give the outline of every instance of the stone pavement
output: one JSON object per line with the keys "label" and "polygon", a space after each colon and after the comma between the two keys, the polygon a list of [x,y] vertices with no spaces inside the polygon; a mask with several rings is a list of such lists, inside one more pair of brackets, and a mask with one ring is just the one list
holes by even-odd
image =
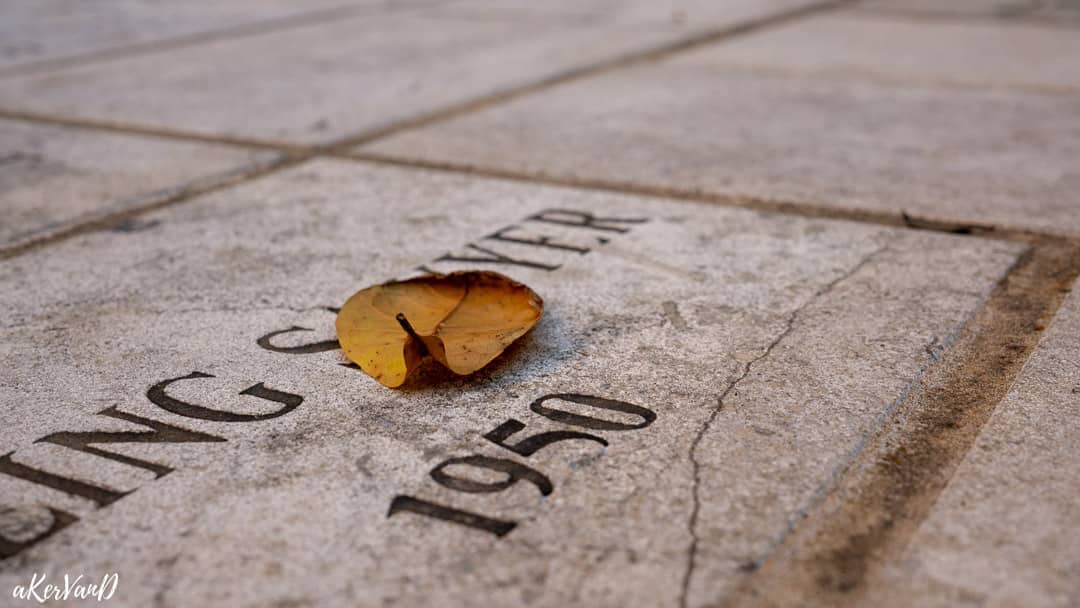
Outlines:
{"label": "stone pavement", "polygon": [[[1066,1],[1013,0],[816,2],[809,0],[510,2],[455,0],[177,3],[169,9],[131,0],[81,4],[46,0],[0,5],[0,354],[0,605],[27,605],[28,588],[117,574],[114,606],[214,606],[1072,606],[1080,604],[1080,297],[1070,292],[1080,271],[1080,9]],[[402,390],[388,390],[347,364],[336,345],[333,312],[357,289],[394,278],[471,268],[498,270],[533,287],[547,302],[541,324],[490,367],[465,379],[428,367]]]}

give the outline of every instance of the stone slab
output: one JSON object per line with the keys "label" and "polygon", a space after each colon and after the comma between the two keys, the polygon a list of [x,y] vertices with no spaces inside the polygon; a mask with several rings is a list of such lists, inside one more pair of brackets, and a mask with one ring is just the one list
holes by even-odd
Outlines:
{"label": "stone slab", "polygon": [[718,45],[661,63],[613,72],[376,141],[357,150],[382,156],[515,172],[787,202],[809,206],[912,216],[954,223],[1025,229],[1069,235],[1080,235],[1080,171],[1073,159],[1080,157],[1080,104],[1077,97],[1014,91],[946,87],[787,74],[729,66],[729,45]]}
{"label": "stone slab", "polygon": [[201,184],[206,184],[256,168],[278,157],[276,153],[259,152],[223,145],[196,143],[57,126],[50,126],[0,119],[0,248],[11,246],[73,224],[125,209]]}
{"label": "stone slab", "polygon": [[713,65],[718,59],[728,64],[765,67],[826,76],[839,75],[880,79],[995,87],[1022,87],[1075,94],[1080,91],[1080,38],[1073,29],[1026,23],[1008,22],[911,19],[852,11],[808,18],[730,41],[713,57],[702,58],[703,62]]}
{"label": "stone slab", "polygon": [[581,20],[593,24],[635,24],[661,26],[690,31],[721,27],[748,20],[758,19],[818,4],[820,0],[594,0],[587,1],[559,0],[547,2],[531,2],[527,0],[457,0],[439,7],[437,11],[458,14],[470,14],[480,17],[502,16],[541,19]]}
{"label": "stone slab", "polygon": [[478,19],[467,16],[402,14],[357,17],[241,38],[214,41],[196,46],[35,74],[6,77],[0,90],[0,108],[181,130],[208,135],[251,138],[296,143],[323,143],[411,118],[452,105],[677,39],[681,33],[638,26],[595,27],[587,23],[556,23],[510,19]]}
{"label": "stone slab", "polygon": [[310,0],[300,3],[289,0],[230,0],[226,2],[197,0],[174,3],[163,3],[146,0],[112,0],[105,2],[84,2],[68,0],[35,0],[31,2],[6,2],[0,5],[0,73],[14,67],[23,69],[55,61],[164,41],[171,41],[188,36],[229,31],[243,26],[256,27],[326,13],[332,18],[333,9],[387,8],[412,2],[377,0]]}
{"label": "stone slab", "polygon": [[896,555],[869,588],[869,605],[1068,607],[1080,604],[1080,506],[1076,500],[1080,482],[1080,422],[1080,291],[1072,292],[1005,399],[1001,402],[903,555]]}
{"label": "stone slab", "polygon": [[[48,506],[80,519],[1,562],[0,587],[6,593],[38,572],[120,576],[113,605],[334,606],[680,605],[698,606],[721,596],[805,509],[983,301],[1023,249],[1014,243],[349,162],[321,159],[146,216],[147,230],[87,234],[0,264],[0,351],[6,364],[0,388],[0,455],[0,523],[10,552],[59,522]],[[533,287],[546,300],[545,316],[531,334],[492,367],[468,379],[448,378],[431,369],[405,390],[389,390],[343,363],[333,344],[333,308],[361,287],[413,273],[420,264],[441,271],[471,267],[499,270]],[[72,449],[82,436],[55,433],[136,430],[148,422],[116,420],[116,410],[225,440],[96,446],[145,461],[135,466]],[[533,476],[494,493],[463,492],[504,478],[465,464],[447,464],[442,472],[474,483],[437,482],[429,473],[450,459],[475,455],[531,467]],[[506,444],[542,431],[578,431],[601,437],[559,441],[525,457],[482,437],[497,428],[512,432]],[[400,495],[472,512],[464,525],[407,510],[387,514]],[[11,462],[130,494],[122,497],[71,487],[48,489],[39,473],[16,477]],[[627,414],[590,405],[577,394],[646,407]],[[157,478],[146,462],[176,469]],[[545,407],[594,418],[562,418]]]}

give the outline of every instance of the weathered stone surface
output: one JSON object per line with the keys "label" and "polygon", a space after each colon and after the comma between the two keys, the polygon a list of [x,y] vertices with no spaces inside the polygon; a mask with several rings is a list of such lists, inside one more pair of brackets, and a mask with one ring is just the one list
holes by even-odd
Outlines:
{"label": "weathered stone surface", "polygon": [[[9,543],[38,535],[52,522],[45,505],[82,518],[3,562],[0,589],[27,583],[32,572],[120,574],[114,605],[387,605],[678,605],[686,579],[689,606],[715,599],[799,516],[984,299],[1022,249],[1018,244],[604,193],[320,160],[147,216],[146,231],[91,233],[0,264],[0,352],[6,365],[0,392],[0,452],[15,462],[131,493],[106,506],[0,473],[0,529]],[[406,390],[394,391],[345,366],[332,345],[299,355],[267,350],[256,343],[273,331],[306,328],[262,340],[277,350],[333,339],[333,307],[362,286],[404,275],[424,262],[437,271],[473,267],[500,270],[532,286],[546,301],[546,314],[534,332],[495,366],[465,380],[429,374]],[[97,446],[176,469],[166,476],[40,440],[54,432],[137,430],[140,426],[94,414],[110,407],[227,440],[212,442]],[[540,471],[554,486],[546,497],[528,480],[496,493],[471,494],[438,485],[428,473],[445,459],[473,454],[508,459]],[[616,399],[652,409],[656,420],[637,430],[583,428],[551,420],[529,409],[540,396],[570,393]],[[518,524],[505,536],[408,512],[386,515],[396,495],[408,495]],[[525,423],[505,444],[540,431],[576,430],[605,438],[606,448],[589,439],[559,441],[526,458],[481,437],[512,419]],[[221,422],[222,413],[275,415],[283,406],[257,398],[265,388],[301,395],[304,402],[287,414],[249,422]],[[147,393],[152,385],[196,372],[214,375],[177,381],[164,390],[175,399],[215,409],[206,421]],[[551,399],[544,404],[639,426],[648,420]],[[438,261],[446,255],[484,257],[479,246],[534,266]],[[459,465],[444,472],[488,484],[504,478]],[[259,382],[254,395],[236,396]]]}
{"label": "weathered stone surface", "polygon": [[7,77],[0,88],[0,107],[185,130],[198,133],[305,143],[326,142],[570,70],[678,38],[679,32],[636,26],[595,27],[587,23],[555,23],[514,19],[480,19],[470,16],[401,14],[349,18],[254,36],[210,42],[196,46],[38,74]]}
{"label": "weathered stone surface", "polygon": [[1076,500],[1080,482],[1080,378],[1080,292],[1073,291],[1008,395],[1001,403],[903,555],[886,556],[889,564],[868,589],[870,605],[966,606],[1074,606],[1080,603],[1080,506]]}
{"label": "weathered stone surface", "polygon": [[902,15],[933,18],[939,17],[952,18],[966,18],[970,17],[1012,19],[1022,20],[1032,25],[1053,25],[1070,26],[1080,23],[1080,4],[1073,0],[956,0],[949,2],[940,2],[932,0],[862,0],[852,8],[872,13]]}
{"label": "weathered stone surface", "polygon": [[37,237],[70,224],[120,210],[200,184],[210,183],[257,167],[278,157],[274,153],[258,152],[222,145],[204,144],[55,126],[48,126],[0,119],[0,248]]}
{"label": "weathered stone surface", "polygon": [[1006,91],[797,76],[729,67],[729,45],[718,45],[663,63],[610,73],[375,142],[359,150],[382,155],[512,171],[786,201],[808,205],[901,214],[963,224],[1002,226],[1076,235],[1080,233],[1077,193],[1080,171],[1073,159],[1080,157],[1080,102],[1074,97]]}
{"label": "weathered stone surface", "polygon": [[241,26],[259,26],[291,18],[310,16],[341,7],[374,8],[416,3],[390,2],[383,0],[310,0],[300,3],[289,0],[249,0],[221,2],[213,0],[196,0],[174,3],[163,3],[144,0],[113,0],[106,2],[73,2],[69,0],[35,0],[31,2],[5,2],[0,8],[0,71],[15,66],[22,68],[48,60],[78,57],[90,53],[193,35],[220,32]]}
{"label": "weathered stone surface", "polygon": [[1034,11],[1034,15],[1042,17],[1047,17],[1064,23],[1073,24],[1080,23],[1080,5],[1074,0],[1049,0],[1039,3],[1038,9]]}
{"label": "weathered stone surface", "polygon": [[[860,76],[879,79],[981,86],[1017,86],[1075,94],[1080,86],[1080,65],[1074,59],[1080,52],[1080,38],[1073,29],[1028,24],[975,21],[908,19],[852,12],[808,18],[752,36],[742,37],[724,45],[716,57],[728,64],[758,66],[822,75]],[[712,64],[717,60],[709,57],[706,62]]]}
{"label": "weathered stone surface", "polygon": [[1038,0],[954,0],[947,2],[943,2],[935,0],[862,0],[857,4],[858,8],[872,11],[909,12],[917,14],[932,14],[937,13],[949,15],[982,16],[994,16],[1005,17],[1023,14],[1035,9],[1042,3]]}
{"label": "weathered stone surface", "polygon": [[586,1],[562,0],[546,2],[532,2],[528,0],[459,0],[439,7],[440,11],[489,17],[496,16],[582,20],[595,24],[621,24],[660,25],[690,31],[720,27],[743,21],[774,15],[820,3],[816,0],[597,0]]}

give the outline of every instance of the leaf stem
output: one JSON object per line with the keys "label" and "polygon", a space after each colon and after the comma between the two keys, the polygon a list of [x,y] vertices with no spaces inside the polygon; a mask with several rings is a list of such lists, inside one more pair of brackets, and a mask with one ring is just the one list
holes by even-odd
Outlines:
{"label": "leaf stem", "polygon": [[414,339],[421,349],[425,357],[428,353],[425,343],[417,333],[403,313],[398,312],[395,318],[407,334]]}

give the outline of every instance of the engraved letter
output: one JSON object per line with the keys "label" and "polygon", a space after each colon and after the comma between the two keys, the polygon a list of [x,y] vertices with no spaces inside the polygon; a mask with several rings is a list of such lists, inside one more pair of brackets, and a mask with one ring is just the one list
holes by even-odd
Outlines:
{"label": "engraved letter", "polygon": [[467,244],[468,248],[485,254],[489,257],[469,257],[453,255],[449,253],[438,258],[434,262],[448,261],[497,264],[516,265],[551,271],[558,269],[561,266],[547,264],[526,260],[514,259],[489,249],[478,246],[474,244]]}
{"label": "engraved letter", "polygon": [[504,448],[526,457],[530,456],[539,450],[555,442],[573,439],[582,439],[596,442],[606,447],[609,443],[604,439],[594,435],[573,431],[555,431],[539,433],[525,438],[514,444],[504,443],[510,436],[524,429],[525,425],[519,421],[512,418],[482,437]]}
{"label": "engraved letter", "polygon": [[[553,394],[543,396],[530,404],[530,409],[534,412],[551,420],[562,423],[597,430],[608,430],[619,431],[640,429],[649,426],[657,417],[656,413],[647,408],[622,401],[578,394]],[[566,401],[599,409],[619,412],[636,416],[641,418],[641,422],[636,424],[630,424],[589,416],[585,416],[545,406],[542,403],[552,399]]]}
{"label": "engraved letter", "polygon": [[[525,480],[534,484],[543,496],[549,495],[554,490],[551,481],[541,473],[525,465],[510,460],[476,455],[447,459],[435,467],[430,474],[437,483],[451,489],[469,493],[487,493],[505,490],[520,480]],[[499,472],[506,474],[505,480],[487,483],[448,474],[443,469],[453,465],[466,465]]]}
{"label": "engraved letter", "polygon": [[100,507],[104,507],[121,498],[130,492],[121,492],[43,471],[11,460],[11,455],[15,452],[10,452],[0,457],[0,473],[5,474],[72,495],[78,496],[91,500]]}
{"label": "engraved letter", "polygon": [[499,537],[504,536],[518,525],[514,522],[490,518],[474,513],[452,508],[409,496],[399,495],[393,498],[388,514],[388,518],[399,512],[406,511],[451,522],[489,532]]}
{"label": "engraved letter", "polygon": [[484,237],[484,239],[491,240],[495,240],[550,248],[575,252],[582,254],[588,253],[590,249],[563,243],[553,242],[549,236],[540,236],[536,238],[523,238],[519,236],[508,236],[504,233],[517,229],[517,226],[509,226]]}
{"label": "engraved letter", "polygon": [[224,422],[244,422],[264,420],[279,417],[292,411],[302,403],[304,397],[267,388],[261,383],[251,386],[238,394],[249,395],[282,404],[282,408],[266,414],[240,414],[187,403],[169,396],[165,391],[166,387],[177,381],[202,378],[213,378],[214,376],[197,371],[184,376],[163,381],[148,389],[147,396],[150,401],[169,412],[185,417]]}
{"label": "engraved letter", "polygon": [[48,509],[51,519],[51,525],[45,530],[31,538],[21,541],[13,541],[0,536],[0,559],[4,559],[13,556],[32,545],[52,535],[78,520],[76,516],[65,511],[49,507]]}
{"label": "engraved letter", "polygon": [[128,465],[142,468],[154,473],[159,478],[173,471],[171,467],[116,453],[93,447],[89,444],[113,443],[224,442],[224,438],[185,429],[120,411],[113,406],[101,411],[98,414],[144,426],[153,429],[152,431],[118,431],[62,432],[54,433],[38,439],[35,443],[46,442],[106,458]]}
{"label": "engraved letter", "polygon": [[289,347],[277,346],[271,343],[271,339],[279,335],[300,331],[313,331],[312,329],[298,326],[293,326],[287,329],[275,331],[258,338],[257,345],[266,350],[279,353],[292,354],[310,354],[335,350],[340,348],[338,340],[329,340]]}
{"label": "engraved letter", "polygon": [[588,212],[559,209],[547,209],[527,218],[527,220],[605,231],[620,233],[629,232],[629,228],[616,225],[617,224],[639,224],[647,222],[648,218],[626,218],[598,217]]}

